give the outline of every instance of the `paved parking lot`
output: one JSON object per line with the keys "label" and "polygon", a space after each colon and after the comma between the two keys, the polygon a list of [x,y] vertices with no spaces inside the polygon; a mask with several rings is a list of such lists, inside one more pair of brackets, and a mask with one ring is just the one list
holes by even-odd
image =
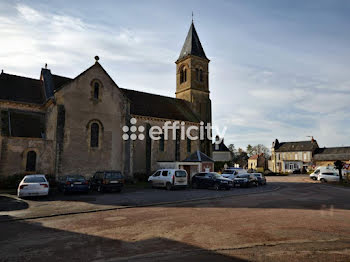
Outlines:
{"label": "paved parking lot", "polygon": [[[5,214],[1,213],[3,219],[0,223],[0,261],[160,261],[298,261],[350,261],[350,189],[316,183],[305,176],[269,177],[270,186],[278,186],[277,190],[261,192],[257,194],[248,193],[256,189],[240,191],[249,194],[238,194],[240,189],[225,197],[213,199],[132,208],[31,219],[15,220],[17,212],[31,209],[32,202],[28,202],[30,207],[18,205],[18,209]],[[37,210],[42,204],[45,210],[49,202],[53,207],[57,201],[35,201]],[[151,194],[167,195],[168,191],[146,189]],[[205,190],[196,194],[228,194],[224,191],[219,192]],[[192,190],[169,192],[175,196],[179,193],[192,194]],[[97,199],[109,198],[115,194],[97,196]],[[76,201],[79,207],[82,203],[92,204],[88,202]],[[74,205],[74,201],[65,201]],[[136,192],[129,192],[136,197]]]}
{"label": "paved parking lot", "polygon": [[[69,213],[80,212],[137,206],[164,204],[164,203],[185,201],[212,198],[217,198],[236,195],[260,193],[278,189],[280,187],[275,183],[269,183],[263,186],[248,188],[241,188],[237,187],[230,190],[223,190],[217,191],[209,189],[178,189],[169,191],[160,188],[158,189],[147,188],[135,189],[136,188],[126,189],[120,193],[103,193],[91,192],[88,194],[74,194],[64,195],[58,192],[46,197],[27,198],[23,200],[10,195],[2,195],[3,201],[0,200],[0,209],[4,210],[0,215],[10,215],[17,218],[29,218],[55,215]],[[8,207],[6,204],[6,198],[8,198]]]}

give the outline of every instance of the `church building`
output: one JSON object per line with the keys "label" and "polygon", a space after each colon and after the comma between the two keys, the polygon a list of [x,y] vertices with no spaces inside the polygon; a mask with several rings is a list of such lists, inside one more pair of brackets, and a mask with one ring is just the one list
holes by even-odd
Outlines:
{"label": "church building", "polygon": [[[184,123],[185,128],[211,123],[211,101],[209,96],[208,66],[210,61],[206,56],[193,23],[192,23],[179,57],[176,62],[176,98],[120,88],[103,68],[96,56],[94,64],[74,78],[56,75],[46,66],[41,71],[39,80],[1,72],[0,77],[0,109],[1,113],[0,154],[0,176],[34,173],[51,174],[57,177],[66,174],[80,174],[89,177],[99,170],[118,170],[130,177],[138,173],[149,174],[156,169],[158,161],[182,161],[198,150],[210,157],[212,153],[211,139],[198,140],[181,139],[177,132],[173,138],[171,132],[168,139],[152,140],[146,135],[141,138],[140,133],[145,134],[153,126],[162,126],[167,121],[179,121]],[[125,135],[132,138],[132,134],[138,134],[137,139],[125,139]]]}

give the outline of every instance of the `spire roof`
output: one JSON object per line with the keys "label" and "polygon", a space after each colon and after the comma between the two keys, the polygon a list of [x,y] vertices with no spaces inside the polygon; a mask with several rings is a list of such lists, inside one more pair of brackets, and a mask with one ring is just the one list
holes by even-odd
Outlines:
{"label": "spire roof", "polygon": [[206,56],[204,51],[197,33],[195,28],[193,22],[192,22],[186,38],[179,57],[178,60],[184,58],[189,55],[193,55],[196,56],[209,60]]}

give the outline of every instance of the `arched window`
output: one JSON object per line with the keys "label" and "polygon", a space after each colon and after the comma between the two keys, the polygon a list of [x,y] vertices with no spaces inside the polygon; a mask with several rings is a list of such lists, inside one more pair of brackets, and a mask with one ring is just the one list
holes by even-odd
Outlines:
{"label": "arched window", "polygon": [[94,99],[99,99],[99,84],[100,83],[96,82],[94,84]]}
{"label": "arched window", "polygon": [[199,81],[199,70],[200,69],[196,68],[196,80]]}
{"label": "arched window", "polygon": [[93,123],[91,124],[90,145],[91,147],[95,148],[99,146],[99,125],[97,123]]}
{"label": "arched window", "polygon": [[201,83],[203,80],[203,72],[201,68],[199,71],[199,79]]}
{"label": "arched window", "polygon": [[35,171],[36,169],[36,152],[34,151],[29,151],[28,153],[27,151],[26,167],[26,171]]}
{"label": "arched window", "polygon": [[180,83],[186,82],[187,80],[187,71],[185,67],[183,67],[180,71]]}

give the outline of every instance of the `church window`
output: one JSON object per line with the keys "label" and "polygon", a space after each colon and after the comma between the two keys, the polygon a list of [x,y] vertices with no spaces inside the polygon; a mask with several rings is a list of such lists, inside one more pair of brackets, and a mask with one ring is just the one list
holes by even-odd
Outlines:
{"label": "church window", "polygon": [[201,68],[199,71],[199,81],[202,82],[203,82],[203,72]]}
{"label": "church window", "polygon": [[164,152],[164,134],[162,134],[160,135],[159,146],[159,150],[163,152]]}
{"label": "church window", "polygon": [[187,71],[185,67],[183,67],[180,72],[180,83],[182,83],[187,81]]}
{"label": "church window", "polygon": [[190,153],[191,151],[191,139],[189,138],[187,138],[187,152]]}
{"label": "church window", "polygon": [[26,171],[35,171],[36,169],[36,152],[34,151],[30,151],[27,153],[26,166]]}
{"label": "church window", "polygon": [[199,81],[199,70],[200,69],[196,68],[196,80]]}
{"label": "church window", "polygon": [[91,123],[90,145],[91,147],[95,148],[99,146],[99,125],[97,123],[93,123],[92,125]]}
{"label": "church window", "polygon": [[94,85],[94,99],[99,99],[99,83],[95,82]]}

